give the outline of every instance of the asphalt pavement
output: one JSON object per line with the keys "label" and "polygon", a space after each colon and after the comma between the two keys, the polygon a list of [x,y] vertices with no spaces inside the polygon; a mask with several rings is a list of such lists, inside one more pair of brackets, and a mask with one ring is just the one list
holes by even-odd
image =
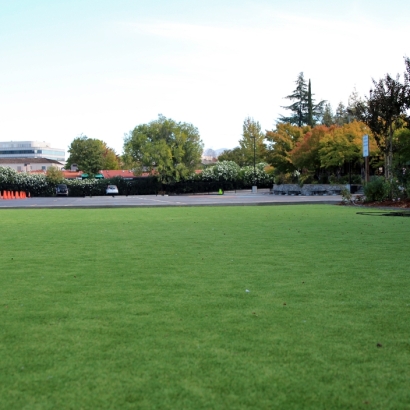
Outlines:
{"label": "asphalt pavement", "polygon": [[21,208],[41,209],[42,208],[95,208],[148,207],[170,207],[177,206],[181,207],[196,206],[247,206],[307,204],[339,204],[343,198],[339,195],[324,196],[278,195],[273,195],[267,190],[260,190],[256,193],[246,191],[226,192],[222,195],[212,194],[170,195],[171,196],[153,195],[132,195],[128,196],[120,195],[114,197],[110,196],[76,197],[35,197],[24,199],[20,199],[8,200],[0,199],[0,209]]}

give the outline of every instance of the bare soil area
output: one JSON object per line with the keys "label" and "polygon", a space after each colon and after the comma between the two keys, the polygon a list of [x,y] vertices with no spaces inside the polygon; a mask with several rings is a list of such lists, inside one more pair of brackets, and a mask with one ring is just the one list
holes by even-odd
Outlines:
{"label": "bare soil area", "polygon": [[410,199],[406,199],[402,200],[387,200],[383,201],[367,202],[362,204],[363,206],[372,207],[387,207],[404,209],[409,208],[410,210]]}

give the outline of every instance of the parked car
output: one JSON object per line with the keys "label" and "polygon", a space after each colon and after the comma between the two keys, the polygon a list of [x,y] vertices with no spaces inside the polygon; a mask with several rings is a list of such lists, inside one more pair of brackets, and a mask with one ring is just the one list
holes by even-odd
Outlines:
{"label": "parked car", "polygon": [[59,196],[68,196],[68,188],[66,184],[58,184],[56,187],[56,195]]}
{"label": "parked car", "polygon": [[119,194],[119,193],[118,189],[116,185],[108,185],[106,189],[106,193],[107,195],[111,195],[114,196]]}

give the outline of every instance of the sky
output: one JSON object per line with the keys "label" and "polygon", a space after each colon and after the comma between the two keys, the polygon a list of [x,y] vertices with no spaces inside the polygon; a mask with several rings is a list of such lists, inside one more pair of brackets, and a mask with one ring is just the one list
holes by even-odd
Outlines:
{"label": "sky", "polygon": [[99,138],[121,155],[126,133],[138,125],[155,120],[160,114],[178,121],[190,123],[197,127],[206,148],[234,148],[241,137],[243,121],[249,116],[260,123],[263,131],[273,129],[280,114],[288,114],[281,106],[290,104],[284,97],[293,92],[298,74],[303,71],[305,79],[311,79],[315,100],[328,100],[334,109],[341,102],[346,104],[355,87],[361,96],[368,95],[373,79],[381,79],[386,73],[403,75],[404,69],[404,56],[410,56],[410,2],[398,0],[383,1],[375,0],[332,2],[321,0],[254,0],[250,1],[144,0],[0,0],[0,141],[40,140],[50,142],[54,147],[67,149],[73,139],[82,134],[90,138]]}

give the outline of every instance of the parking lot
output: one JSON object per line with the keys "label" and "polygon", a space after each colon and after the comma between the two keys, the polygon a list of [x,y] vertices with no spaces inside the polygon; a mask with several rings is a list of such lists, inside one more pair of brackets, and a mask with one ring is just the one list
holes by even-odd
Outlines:
{"label": "parking lot", "polygon": [[336,195],[328,196],[274,195],[270,194],[268,190],[261,190],[256,193],[248,191],[227,192],[223,195],[213,194],[205,194],[162,196],[161,195],[111,196],[75,197],[36,197],[24,199],[5,200],[0,199],[0,209],[19,208],[108,208],[131,207],[159,207],[182,206],[229,206],[260,205],[321,204],[336,204],[341,202],[341,195]]}

